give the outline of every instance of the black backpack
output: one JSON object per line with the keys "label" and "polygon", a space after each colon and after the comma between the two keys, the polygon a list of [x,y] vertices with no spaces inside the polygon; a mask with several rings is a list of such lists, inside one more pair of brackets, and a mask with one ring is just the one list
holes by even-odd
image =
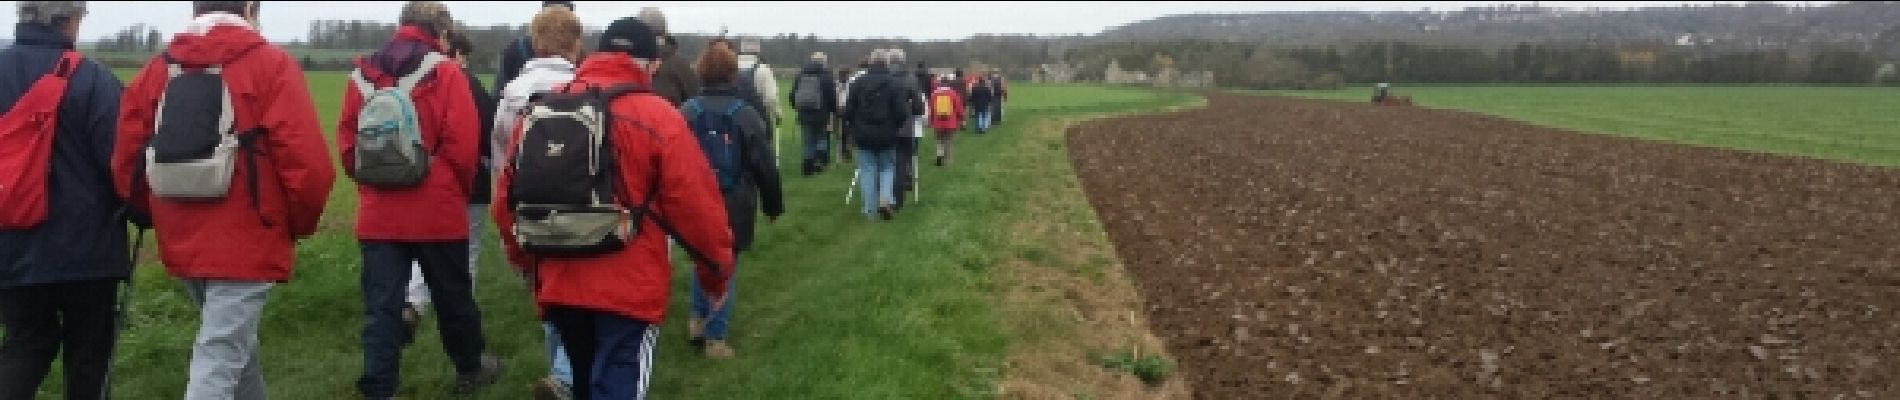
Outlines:
{"label": "black backpack", "polygon": [[855,114],[852,123],[855,127],[855,139],[866,145],[878,146],[895,141],[902,124],[908,120],[909,114],[908,100],[902,85],[888,75],[867,75],[857,83],[869,85],[867,90],[850,97]]}
{"label": "black backpack", "polygon": [[630,207],[625,203],[630,200],[621,186],[612,143],[610,102],[617,97],[648,90],[632,85],[604,89],[593,87],[578,93],[551,92],[536,94],[522,123],[523,129],[512,150],[513,157],[509,167],[513,176],[506,193],[506,206],[513,210],[515,225],[512,234],[527,253],[547,256],[583,256],[612,252],[624,248],[639,232],[640,223],[658,192],[658,165],[653,168],[654,180],[639,206]]}
{"label": "black backpack", "polygon": [[793,103],[797,110],[809,112],[821,111],[824,109],[822,91],[822,84],[827,77],[823,76],[822,70],[809,71],[800,75],[795,84],[792,96]]}

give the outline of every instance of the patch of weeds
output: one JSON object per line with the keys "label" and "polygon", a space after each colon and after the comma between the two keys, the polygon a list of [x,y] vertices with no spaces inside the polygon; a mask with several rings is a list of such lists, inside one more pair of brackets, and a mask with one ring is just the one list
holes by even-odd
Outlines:
{"label": "patch of weeds", "polygon": [[1170,361],[1156,354],[1138,355],[1127,348],[1110,353],[1105,353],[1098,351],[1091,351],[1090,357],[1092,362],[1105,368],[1131,374],[1135,376],[1151,387],[1158,386],[1167,380],[1172,374],[1174,367]]}

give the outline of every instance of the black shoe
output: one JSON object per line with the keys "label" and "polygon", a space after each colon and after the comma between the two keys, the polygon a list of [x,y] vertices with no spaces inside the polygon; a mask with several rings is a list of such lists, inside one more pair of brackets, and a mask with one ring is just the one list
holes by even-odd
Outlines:
{"label": "black shoe", "polygon": [[945,165],[944,164],[944,157],[940,156],[937,156],[935,160],[935,165],[940,167]]}
{"label": "black shoe", "polygon": [[892,207],[888,205],[878,207],[878,214],[882,220],[889,221],[894,218]]}
{"label": "black shoe", "polygon": [[480,370],[472,374],[458,376],[453,389],[453,393],[459,395],[468,395],[497,382],[502,374],[502,365],[498,357],[488,354],[483,354],[480,361]]}

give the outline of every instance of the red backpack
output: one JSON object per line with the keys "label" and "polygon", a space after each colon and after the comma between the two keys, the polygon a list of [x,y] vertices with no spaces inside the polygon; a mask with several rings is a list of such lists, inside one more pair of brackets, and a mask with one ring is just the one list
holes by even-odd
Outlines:
{"label": "red backpack", "polygon": [[36,81],[0,119],[0,171],[11,171],[0,175],[0,229],[17,230],[30,229],[45,219],[47,212],[48,175],[56,126],[57,112],[71,76],[78,67],[81,59],[77,52],[67,51],[55,65],[52,72]]}

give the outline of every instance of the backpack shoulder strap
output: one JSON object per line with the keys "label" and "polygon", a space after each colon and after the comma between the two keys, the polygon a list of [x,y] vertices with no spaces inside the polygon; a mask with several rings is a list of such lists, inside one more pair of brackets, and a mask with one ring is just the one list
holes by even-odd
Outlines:
{"label": "backpack shoulder strap", "polygon": [[433,71],[438,64],[447,59],[443,54],[436,52],[428,52],[421,60],[416,70],[405,76],[399,78],[396,87],[397,91],[405,95],[409,95],[414,88],[416,86]]}
{"label": "backpack shoulder strap", "polygon": [[696,97],[687,100],[686,102],[682,103],[681,108],[683,116],[689,117],[689,123],[691,116],[695,116],[703,112],[703,110],[700,104],[700,98]]}
{"label": "backpack shoulder strap", "polygon": [[51,73],[51,75],[60,79],[69,79],[75,74],[83,61],[82,55],[76,51],[68,50],[62,53],[60,60],[57,61]]}
{"label": "backpack shoulder strap", "polygon": [[361,66],[351,71],[349,78],[355,88],[361,96],[368,97],[374,94],[377,89],[373,83],[368,81],[364,75]]}
{"label": "backpack shoulder strap", "polygon": [[743,100],[735,101],[722,113],[728,117],[734,117],[742,109],[748,105]]}

